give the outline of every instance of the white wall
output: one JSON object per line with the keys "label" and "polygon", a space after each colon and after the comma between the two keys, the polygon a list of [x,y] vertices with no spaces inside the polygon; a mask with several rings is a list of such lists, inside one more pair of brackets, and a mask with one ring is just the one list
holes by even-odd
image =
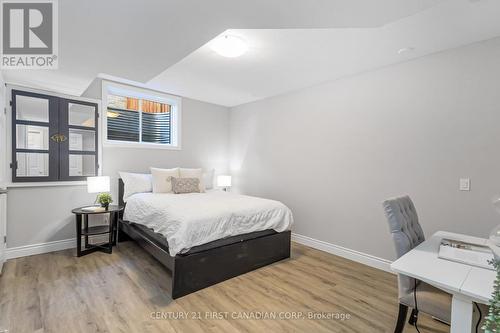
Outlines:
{"label": "white wall", "polygon": [[[385,198],[408,193],[414,201],[427,236],[440,229],[486,237],[500,219],[491,206],[492,197],[500,194],[500,39],[494,39],[382,69],[234,108],[231,113],[230,142],[231,165],[236,191],[281,200],[293,210],[296,222],[293,232],[387,259],[394,259],[394,253],[381,203]],[[459,177],[471,177],[471,192],[459,192]]]}
{"label": "white wall", "polygon": [[1,70],[0,72],[0,188],[6,181],[5,171],[6,163],[6,116],[4,113],[4,107],[6,107],[5,98],[5,84]]}
{"label": "white wall", "polygon": [[111,176],[113,184],[112,191],[116,194],[118,174],[119,171],[144,172],[149,173],[150,166],[171,168],[178,166],[209,169],[215,168],[217,173],[226,173],[228,169],[229,121],[229,108],[206,103],[186,98],[182,99],[182,150],[166,150],[135,148],[118,148],[104,147],[103,152],[103,174]]}
{"label": "white wall", "polygon": [[[182,150],[111,148],[103,148],[102,161],[103,175],[111,175],[113,184],[112,193],[117,200],[117,185],[118,171],[125,171],[148,172],[150,166],[166,167],[177,166],[213,168],[222,173],[227,172],[228,160],[229,109],[223,107],[188,99],[183,99],[182,142]],[[94,201],[95,195],[86,193],[86,186],[63,186],[55,187],[10,188],[8,202],[8,233],[7,246],[10,248],[75,238],[75,224],[71,209],[90,204]]]}
{"label": "white wall", "polygon": [[[5,131],[6,127],[6,116],[4,112],[5,102],[5,86],[2,74],[0,70],[0,188],[3,189],[5,181],[5,170],[6,158],[5,154],[6,148],[6,135]],[[0,274],[2,271],[3,263],[5,259],[5,247],[4,238],[6,231],[6,195],[0,195]]]}
{"label": "white wall", "polygon": [[12,248],[74,238],[76,234],[75,219],[71,211],[74,208],[87,205],[92,204],[95,199],[95,195],[87,193],[86,186],[55,186],[53,187],[43,187],[9,188],[7,204],[7,248]]}

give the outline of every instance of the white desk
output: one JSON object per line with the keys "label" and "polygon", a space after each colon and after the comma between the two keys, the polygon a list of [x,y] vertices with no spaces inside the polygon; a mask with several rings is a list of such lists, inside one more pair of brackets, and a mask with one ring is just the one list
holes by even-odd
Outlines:
{"label": "white desk", "polygon": [[438,232],[430,238],[391,264],[391,269],[398,273],[418,279],[452,294],[451,333],[470,333],[472,325],[472,312],[473,302],[488,304],[493,289],[493,285],[496,275],[494,271],[475,267],[451,261],[438,258],[438,253],[441,240],[445,238],[486,245],[487,240],[485,239],[447,232]]}

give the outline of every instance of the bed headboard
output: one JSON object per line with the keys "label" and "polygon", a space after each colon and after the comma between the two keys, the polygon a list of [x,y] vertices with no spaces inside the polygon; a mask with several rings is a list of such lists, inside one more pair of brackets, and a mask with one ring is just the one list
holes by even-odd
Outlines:
{"label": "bed headboard", "polygon": [[125,203],[123,199],[124,191],[124,183],[122,179],[120,177],[118,180],[118,200],[119,200],[118,202],[120,206],[125,206]]}

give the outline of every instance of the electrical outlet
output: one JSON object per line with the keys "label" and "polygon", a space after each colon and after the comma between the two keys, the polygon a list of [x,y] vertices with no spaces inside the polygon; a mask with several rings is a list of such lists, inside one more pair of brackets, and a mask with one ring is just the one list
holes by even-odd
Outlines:
{"label": "electrical outlet", "polygon": [[470,191],[470,178],[460,178],[459,183],[459,190],[462,191]]}

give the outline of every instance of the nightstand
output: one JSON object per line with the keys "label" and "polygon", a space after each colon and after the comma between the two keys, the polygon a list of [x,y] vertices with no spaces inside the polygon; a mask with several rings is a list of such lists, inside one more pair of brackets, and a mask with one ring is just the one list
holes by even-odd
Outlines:
{"label": "nightstand", "polygon": [[[116,245],[117,231],[117,226],[119,214],[124,208],[123,206],[110,205],[106,211],[95,211],[82,210],[83,207],[77,208],[72,210],[76,217],[76,229],[77,251],[77,258],[96,251],[100,251],[108,253],[112,253],[112,246]],[[108,224],[89,227],[88,222],[88,215],[99,215],[101,214],[109,214]],[[109,238],[108,242],[96,244],[89,244],[89,236],[100,235],[104,235],[109,234]],[[84,248],[82,251],[82,243],[81,245],[82,237],[84,237]],[[83,229],[82,226],[82,219],[83,221]]]}

